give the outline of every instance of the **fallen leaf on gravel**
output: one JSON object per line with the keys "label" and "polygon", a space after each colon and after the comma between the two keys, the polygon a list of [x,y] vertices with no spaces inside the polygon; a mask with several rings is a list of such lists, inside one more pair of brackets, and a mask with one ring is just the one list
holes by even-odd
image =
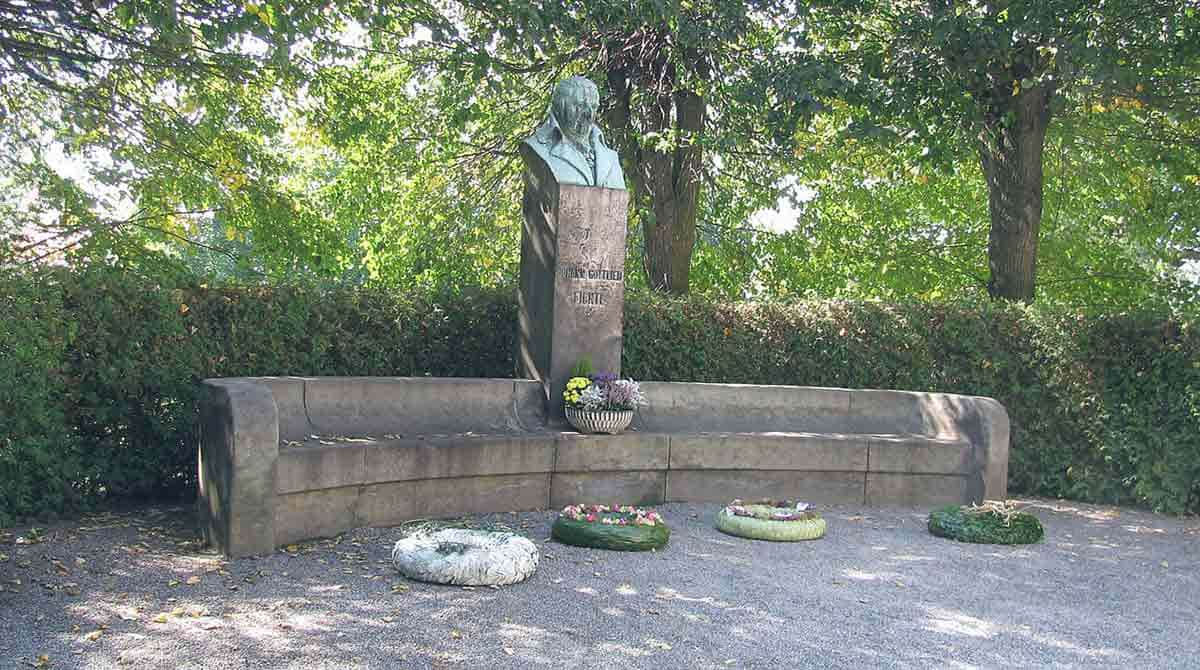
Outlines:
{"label": "fallen leaf on gravel", "polygon": [[136,610],[126,609],[121,610],[117,610],[117,617],[125,621],[133,621],[137,620],[138,616]]}
{"label": "fallen leaf on gravel", "polygon": [[53,663],[48,655],[43,654],[37,657],[35,661],[31,662],[27,661],[25,663],[31,667],[40,668],[49,668]]}
{"label": "fallen leaf on gravel", "polygon": [[178,580],[171,580],[167,583],[169,587],[175,587],[179,586],[181,582]]}
{"label": "fallen leaf on gravel", "polygon": [[394,622],[394,619],[391,617],[381,617],[383,618],[381,620],[385,623],[389,623],[389,624]]}
{"label": "fallen leaf on gravel", "polygon": [[851,516],[846,518],[847,521],[862,521],[864,517],[860,516]]}
{"label": "fallen leaf on gravel", "polygon": [[672,649],[671,645],[663,641],[652,638],[646,640],[646,645],[653,648],[665,651],[668,651]]}
{"label": "fallen leaf on gravel", "polygon": [[1,553],[0,554],[0,562],[5,562],[9,560],[9,556],[7,554]]}
{"label": "fallen leaf on gravel", "polygon": [[197,576],[192,576],[187,579],[186,582],[189,585],[198,585],[201,581],[201,577]]}
{"label": "fallen leaf on gravel", "polygon": [[84,636],[84,639],[90,642],[94,642],[98,640],[102,636],[103,632],[102,630],[96,630],[91,632]]}
{"label": "fallen leaf on gravel", "polygon": [[403,593],[409,591],[410,587],[406,584],[400,583],[392,585],[391,589],[393,593]]}
{"label": "fallen leaf on gravel", "polygon": [[846,582],[845,581],[837,580],[833,580],[832,583],[835,586],[845,586]]}
{"label": "fallen leaf on gravel", "polygon": [[169,615],[166,613],[161,613],[152,618],[152,622],[156,623],[163,624],[167,623],[169,619]]}
{"label": "fallen leaf on gravel", "polygon": [[175,607],[170,613],[171,616],[179,617],[185,615],[185,609],[182,607]]}
{"label": "fallen leaf on gravel", "polygon": [[1168,561],[1165,561],[1165,560],[1161,562],[1161,566],[1164,568],[1168,568],[1170,566],[1169,565]]}
{"label": "fallen leaf on gravel", "polygon": [[460,631],[455,630],[450,632],[450,637],[454,639],[461,639],[462,635]]}
{"label": "fallen leaf on gravel", "polygon": [[509,656],[514,655],[515,651],[512,648],[508,647],[503,647],[504,654],[511,655]]}

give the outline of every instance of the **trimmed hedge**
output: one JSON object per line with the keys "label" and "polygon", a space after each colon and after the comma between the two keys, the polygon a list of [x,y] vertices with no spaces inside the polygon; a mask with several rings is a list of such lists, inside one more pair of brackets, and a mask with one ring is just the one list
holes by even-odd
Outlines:
{"label": "trimmed hedge", "polygon": [[[516,300],[512,289],[480,289],[402,296],[382,290],[300,287],[208,288],[189,276],[160,271],[145,277],[124,268],[94,266],[70,271],[56,267],[0,278],[0,526],[24,516],[61,513],[103,497],[194,496],[197,381],[207,377],[259,375],[371,375],[512,377],[515,370]],[[1138,502],[1172,513],[1200,509],[1200,341],[1193,323],[1151,315],[1086,317],[1017,306],[822,302],[794,304],[715,304],[696,299],[673,300],[630,291],[625,308],[624,374],[641,379],[912,389],[994,396],[1006,405],[1013,423],[1010,484],[1012,491],[1100,502]]]}

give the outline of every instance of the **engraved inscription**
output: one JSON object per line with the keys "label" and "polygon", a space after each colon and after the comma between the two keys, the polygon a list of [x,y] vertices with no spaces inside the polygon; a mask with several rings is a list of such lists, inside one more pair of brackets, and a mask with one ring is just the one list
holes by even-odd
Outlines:
{"label": "engraved inscription", "polygon": [[582,196],[564,190],[559,203],[558,229],[560,236],[559,255],[555,272],[562,301],[576,316],[596,323],[605,321],[611,315],[617,319],[622,311],[624,279],[625,198],[610,198],[596,199],[588,206]]}

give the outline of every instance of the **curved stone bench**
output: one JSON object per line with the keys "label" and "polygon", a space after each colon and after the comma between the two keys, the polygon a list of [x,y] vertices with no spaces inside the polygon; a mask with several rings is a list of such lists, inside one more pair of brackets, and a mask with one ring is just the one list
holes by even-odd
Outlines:
{"label": "curved stone bench", "polygon": [[260,554],[303,539],[333,535],[355,527],[395,525],[412,518],[557,507],[579,502],[651,505],[666,502],[727,502],[734,498],[800,498],[814,503],[942,505],[1005,498],[1008,454],[1008,417],[1002,406],[988,398],[895,391],[867,391],[802,387],[643,382],[650,405],[639,413],[630,432],[616,436],[582,435],[547,422],[541,382],[528,380],[433,378],[277,378],[208,379],[201,409],[200,472],[203,523],[208,540],[229,556]]}

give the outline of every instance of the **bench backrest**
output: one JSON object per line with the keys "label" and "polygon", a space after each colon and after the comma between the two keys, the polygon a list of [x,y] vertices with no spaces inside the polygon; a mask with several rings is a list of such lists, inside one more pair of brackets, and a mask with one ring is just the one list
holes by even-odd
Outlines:
{"label": "bench backrest", "polygon": [[258,377],[245,379],[268,386],[278,407],[280,440],[302,440],[311,435],[334,436],[391,435],[410,436],[435,434],[520,432],[544,427],[545,418],[542,384],[528,380],[459,378],[350,377]]}
{"label": "bench backrest", "polygon": [[813,387],[665,382],[644,382],[640,385],[651,403],[639,411],[635,426],[645,431],[690,433],[705,432],[793,432],[861,434],[907,434],[954,438],[970,438],[976,414],[972,397],[945,394],[882,390],[855,390]]}

